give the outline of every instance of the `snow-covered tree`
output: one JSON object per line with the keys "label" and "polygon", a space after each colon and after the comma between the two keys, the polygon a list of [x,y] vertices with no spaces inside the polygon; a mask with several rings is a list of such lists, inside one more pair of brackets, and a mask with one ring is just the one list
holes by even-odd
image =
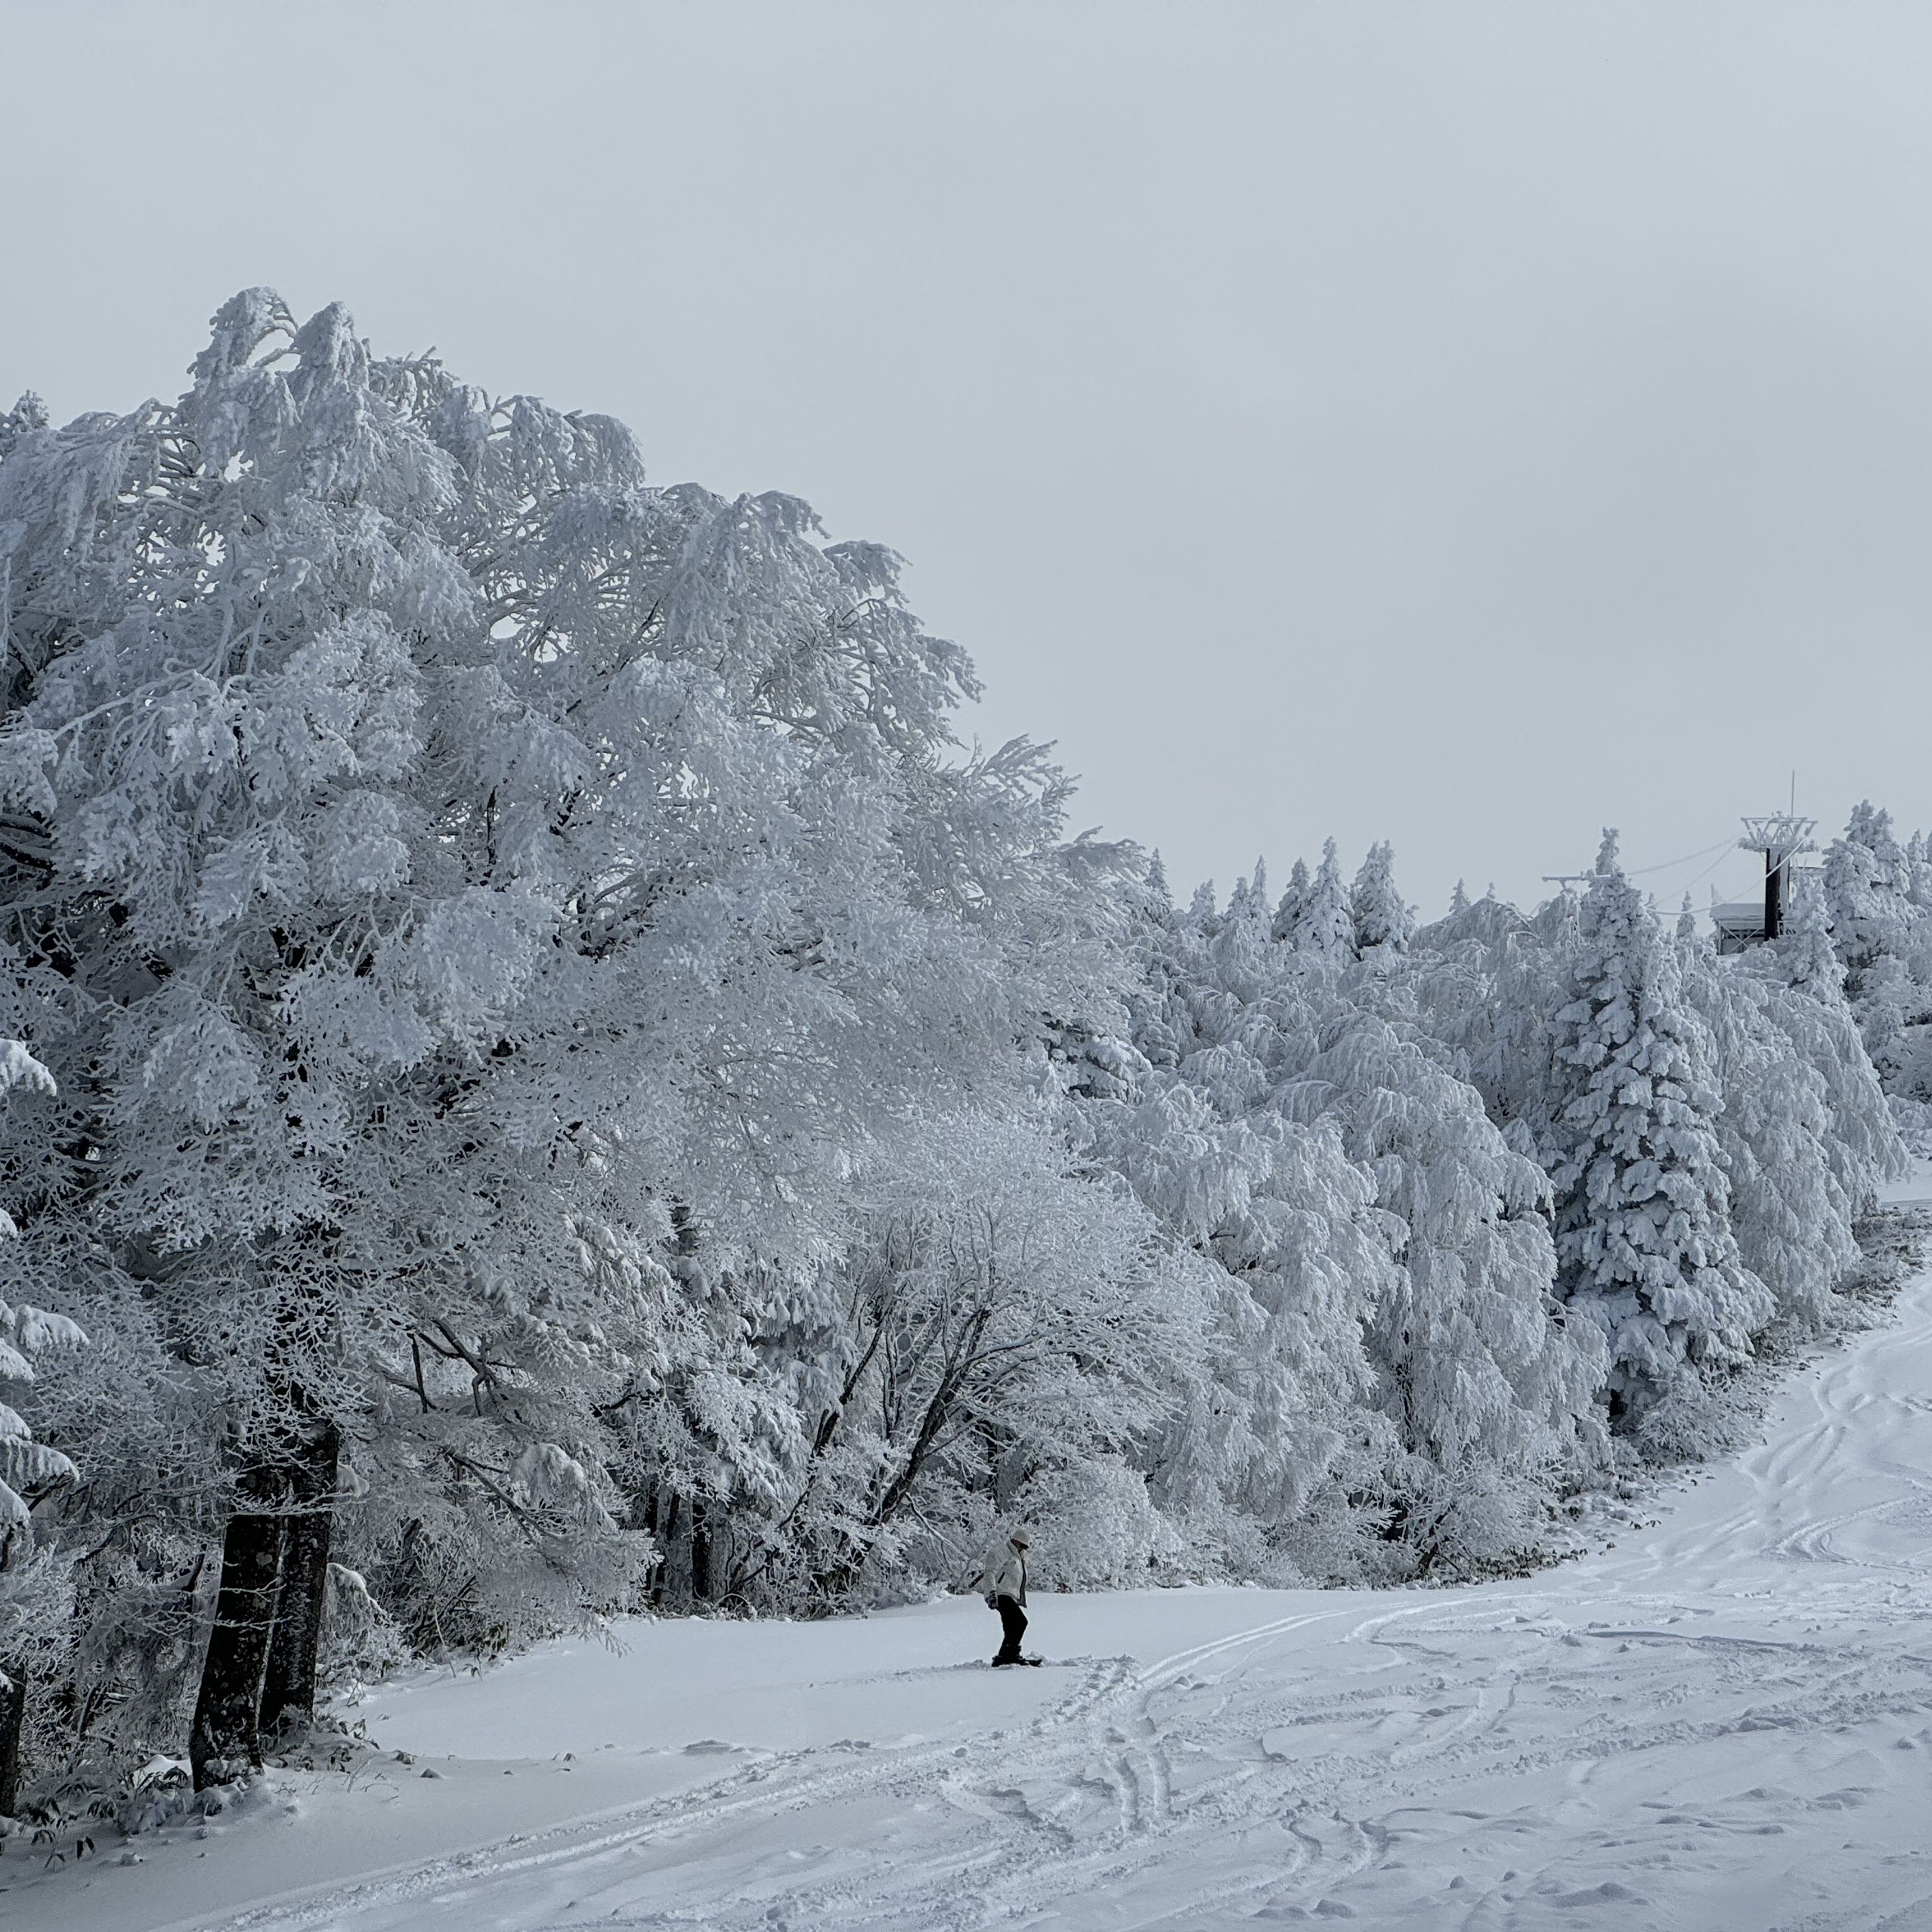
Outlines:
{"label": "snow-covered tree", "polygon": [[1852,813],[1845,834],[1827,847],[1822,874],[1823,896],[1833,946],[1846,971],[1846,992],[1872,1059],[1888,1088],[1903,1092],[1912,1085],[1919,1032],[1932,1017],[1932,923],[1915,903],[1912,863],[1893,836],[1890,813],[1862,800]]}
{"label": "snow-covered tree", "polygon": [[1312,885],[1305,860],[1297,857],[1291,869],[1290,881],[1277,904],[1271,930],[1272,937],[1277,941],[1292,941],[1303,909],[1308,903]]}
{"label": "snow-covered tree", "polygon": [[1169,919],[1144,933],[1147,986],[1135,997],[1132,1042],[1147,1066],[1129,1095],[1081,1109],[1091,1159],[1122,1175],[1197,1276],[1194,1293],[1210,1313],[1201,1373],[1180,1385],[1181,1407],[1147,1447],[1145,1466],[1155,1500],[1184,1531],[1195,1571],[1323,1576],[1385,1573],[1398,1564],[1383,1538],[1390,1506],[1363,1504],[1387,1496],[1395,1433],[1374,1406],[1375,1376],[1363,1346],[1367,1317],[1394,1271],[1389,1228],[1375,1212],[1373,1180],[1345,1154],[1336,1123],[1293,1119],[1280,1091],[1283,1026],[1302,1023],[1299,995],[1261,919],[1205,927],[1192,916]]}
{"label": "snow-covered tree", "polygon": [[1709,1036],[1683,995],[1680,968],[1648,906],[1618,865],[1615,834],[1608,832],[1578,914],[1577,948],[1552,1033],[1557,1098],[1553,1124],[1564,1144],[1554,1169],[1559,1289],[1573,1309],[1602,1328],[1608,1347],[1612,1416],[1633,1425],[1698,1367],[1717,1371],[1742,1363],[1774,1308],[1769,1290],[1742,1262],[1729,1226],[1729,1193],[1717,1123],[1723,1100],[1716,1085]]}
{"label": "snow-covered tree", "polygon": [[1927,834],[1922,831],[1912,833],[1905,847],[1906,896],[1911,903],[1921,912],[1932,911],[1932,845],[1928,845]]}
{"label": "snow-covered tree", "polygon": [[1791,1051],[1822,1081],[1826,1119],[1817,1145],[1853,1217],[1870,1212],[1881,1182],[1903,1177],[1909,1163],[1879,1080],[1844,995],[1843,971],[1830,944],[1822,893],[1815,874],[1800,874],[1791,898],[1791,916],[1778,942],[1746,955],[1742,964],[1762,976],[1775,990],[1766,1018],[1786,1037]]}
{"label": "snow-covered tree", "polygon": [[1061,841],[1064,782],[1030,745],[952,756],[949,708],[974,688],[965,658],[906,611],[889,552],[823,543],[796,500],[651,489],[618,425],[481,396],[432,363],[375,360],[336,308],[302,325],[256,290],[227,305],[180,404],[14,433],[0,474],[11,706],[0,740],[0,854],[17,1017],[61,1081],[56,1132],[5,1150],[14,1198],[39,1256],[94,1255],[72,1296],[128,1300],[196,1387],[208,1467],[230,1499],[215,1615],[191,1743],[204,1782],[248,1766],[262,1726],[301,1722],[313,1696],[316,1630],[345,1488],[367,1491],[345,1519],[398,1611],[466,1641],[493,1641],[624,1596],[658,1555],[637,1497],[621,1491],[633,1410],[664,1398],[707,1469],[782,1450],[785,1376],[758,1379],[762,1298],[826,1278],[884,1148],[921,1112],[1017,1094],[1042,1013],[1105,1012],[1114,997],[1110,851]]}
{"label": "snow-covered tree", "polygon": [[1843,999],[1845,971],[1831,943],[1828,915],[1819,875],[1806,871],[1794,875],[1779,937],[1771,943],[1771,955],[1778,960],[1785,982],[1795,988],[1815,989],[1820,998]]}
{"label": "snow-covered tree", "polygon": [[1396,1272],[1370,1317],[1369,1348],[1404,1454],[1392,1533],[1412,1550],[1420,1567],[1454,1568],[1520,1556],[1543,1538],[1551,1500],[1596,1465],[1602,1451],[1592,1401],[1606,1366],[1601,1339],[1593,1324],[1568,1319],[1553,1296],[1556,1262],[1547,1215],[1548,1179],[1534,1163],[1510,1150],[1484,1111],[1480,1096],[1450,1069],[1448,1051],[1413,1026],[1338,1003],[1293,1055],[1290,1094],[1305,1118],[1337,1119],[1346,1150],[1374,1177],[1377,1207],[1397,1221]]}
{"label": "snow-covered tree", "polygon": [[1372,846],[1352,884],[1350,901],[1355,948],[1358,954],[1379,946],[1398,953],[1407,947],[1416,927],[1413,912],[1402,899],[1394,881],[1392,847],[1385,841]]}
{"label": "snow-covered tree", "polygon": [[1569,969],[1577,944],[1577,901],[1565,890],[1527,917],[1491,893],[1416,934],[1406,986],[1423,1029],[1456,1051],[1459,1072],[1481,1093],[1487,1111],[1510,1147],[1549,1172],[1558,1163],[1564,1144],[1555,1118],[1561,1105],[1554,1050],[1555,1015],[1567,1002]]}
{"label": "snow-covered tree", "polygon": [[[31,1500],[76,1474],[67,1457],[36,1439],[23,1417],[3,1398],[36,1379],[35,1358],[51,1350],[82,1345],[87,1338],[73,1321],[0,1294],[0,1819],[9,1819],[16,1810],[28,1670],[24,1656],[36,1623],[47,1623],[64,1607],[60,1583],[45,1563],[37,1564]],[[21,1042],[0,1039],[0,1097],[21,1087],[50,1094],[55,1087],[52,1076]],[[19,1234],[9,1217],[0,1210],[0,1240],[11,1243]],[[9,1268],[0,1272],[0,1286],[19,1293]]]}
{"label": "snow-covered tree", "polygon": [[1799,1049],[1779,1019],[1794,995],[1765,977],[1716,958],[1701,941],[1679,940],[1677,952],[1684,995],[1709,1030],[1712,1068],[1723,1101],[1714,1122],[1728,1184],[1729,1225],[1743,1263],[1771,1292],[1779,1313],[1810,1328],[1821,1322],[1833,1290],[1858,1259],[1852,1225],[1861,1205],[1843,1186],[1828,1153],[1833,1125],[1825,1075]]}
{"label": "snow-covered tree", "polygon": [[1287,940],[1310,962],[1317,966],[1336,965],[1353,957],[1355,944],[1355,927],[1348,891],[1344,886],[1335,841],[1331,838],[1324,843],[1323,859],[1299,902]]}
{"label": "snow-covered tree", "polygon": [[1912,874],[1909,860],[1893,837],[1889,813],[1865,800],[1853,809],[1844,834],[1826,848],[1822,884],[1834,942],[1847,970],[1855,973],[1869,967],[1882,954],[1899,955],[1905,950],[1905,934],[1913,921]]}
{"label": "snow-covered tree", "polygon": [[842,1599],[864,1576],[957,1575],[961,1553],[980,1546],[996,1518],[1021,1515],[1060,1553],[1060,1574],[1095,1581],[1145,1572],[1154,1517],[1144,1494],[1125,1536],[1105,1537],[1085,1518],[1095,1497],[1116,1493],[1137,1445],[1165,1424],[1201,1342],[1203,1318],[1188,1300],[1191,1277],[1166,1262],[1151,1219],[1114,1175],[1082,1172],[1049,1116],[939,1117],[880,1182],[864,1240],[840,1277],[846,1315],[839,1332],[839,1374],[810,1424],[810,1444],[760,1537],[742,1549],[735,1587],[744,1590],[790,1566],[813,1599]]}

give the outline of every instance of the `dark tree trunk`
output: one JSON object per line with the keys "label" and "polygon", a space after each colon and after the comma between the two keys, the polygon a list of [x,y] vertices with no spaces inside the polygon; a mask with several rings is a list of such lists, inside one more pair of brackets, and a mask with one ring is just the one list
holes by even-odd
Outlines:
{"label": "dark tree trunk", "polygon": [[262,1507],[279,1502],[278,1485],[270,1472],[258,1466],[243,1475],[237,1507],[225,1528],[221,1578],[215,1617],[204,1660],[189,1744],[194,1789],[232,1782],[262,1765],[259,1726],[262,1691],[278,1592],[285,1519]]}
{"label": "dark tree trunk", "polygon": [[671,1577],[671,1559],[678,1533],[680,1500],[676,1491],[670,1493],[667,1507],[661,1505],[656,1533],[661,1553],[652,1585],[652,1597],[654,1605],[662,1608],[670,1595]]}
{"label": "dark tree trunk", "polygon": [[289,1463],[289,1513],[285,1520],[279,1585],[260,1700],[260,1729],[269,1738],[285,1738],[305,1733],[314,1723],[317,1652],[328,1571],[341,1445],[340,1431],[333,1420],[318,1422],[299,1458]]}
{"label": "dark tree trunk", "polygon": [[0,1661],[0,1819],[14,1816],[17,1804],[20,1751],[27,1692],[27,1673],[23,1663]]}
{"label": "dark tree trunk", "polygon": [[710,1602],[715,1597],[712,1512],[711,1505],[701,1499],[694,1499],[692,1506],[691,1555],[691,1593],[694,1602]]}

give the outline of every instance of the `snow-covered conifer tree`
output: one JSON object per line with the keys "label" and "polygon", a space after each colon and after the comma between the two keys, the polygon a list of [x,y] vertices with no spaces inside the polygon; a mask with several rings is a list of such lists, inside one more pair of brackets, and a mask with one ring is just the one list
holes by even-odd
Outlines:
{"label": "snow-covered conifer tree", "polygon": [[1778,1008],[1794,996],[1772,980],[1714,956],[1707,945],[1680,938],[1677,950],[1684,997],[1705,1023],[1711,1042],[1711,1066],[1723,1099],[1714,1122],[1728,1184],[1728,1221],[1743,1263],[1772,1293],[1778,1313],[1810,1328],[1819,1325],[1833,1289],[1858,1258],[1851,1228],[1857,1208],[1834,1171],[1828,1150],[1832,1123],[1824,1076],[1778,1023]]}
{"label": "snow-covered conifer tree", "polygon": [[1932,912],[1932,844],[1929,844],[1925,831],[1915,831],[1908,841],[1904,852],[1906,882],[1906,893],[1911,903],[1921,912]]}
{"label": "snow-covered conifer tree", "polygon": [[1578,913],[1577,948],[1553,1030],[1556,1102],[1553,1123],[1564,1145],[1554,1171],[1559,1289],[1575,1311],[1602,1328],[1609,1351],[1608,1389],[1613,1417],[1634,1425],[1663,1398],[1680,1390],[1692,1368],[1721,1370],[1742,1362],[1773,1310],[1769,1292],[1742,1264],[1729,1228],[1729,1191],[1716,1122],[1720,1107],[1708,1033],[1683,997],[1679,968],[1643,896],[1627,881],[1618,862],[1615,833],[1608,833]]}
{"label": "snow-covered conifer tree", "polygon": [[1924,1023],[1932,1002],[1916,982],[1913,966],[1921,964],[1922,915],[1913,902],[1911,863],[1893,836],[1889,813],[1866,801],[1854,808],[1844,834],[1827,847],[1822,872],[1823,892],[1833,944],[1847,972],[1847,993],[1874,1063],[1887,1080],[1896,1082],[1912,1053],[1907,1029]]}
{"label": "snow-covered conifer tree", "polygon": [[1305,959],[1318,966],[1339,965],[1355,956],[1355,929],[1347,890],[1343,883],[1335,841],[1326,841],[1322,859],[1299,907],[1288,940]]}
{"label": "snow-covered conifer tree", "polygon": [[1814,871],[1797,874],[1789,894],[1782,933],[1771,946],[1787,983],[1796,989],[1816,989],[1821,998],[1843,998],[1845,979],[1844,968],[1832,945],[1827,906],[1819,875]]}
{"label": "snow-covered conifer tree", "polygon": [[1800,873],[1791,896],[1790,916],[1779,941],[1746,955],[1745,962],[1777,991],[1765,1017],[1787,1036],[1795,1055],[1822,1080],[1827,1119],[1819,1145],[1853,1217],[1870,1211],[1881,1182],[1902,1177],[1909,1164],[1883,1091],[1845,997],[1844,971],[1829,939],[1823,895],[1816,873]]}
{"label": "snow-covered conifer tree", "polygon": [[1854,808],[1844,834],[1827,847],[1822,873],[1823,890],[1834,945],[1853,980],[1885,955],[1898,956],[1905,952],[1906,930],[1914,921],[1909,862],[1892,835],[1889,813],[1867,801]]}
{"label": "snow-covered conifer tree", "polygon": [[1155,1498],[1186,1530],[1196,1565],[1219,1562],[1247,1574],[1349,1575],[1391,1571],[1401,1559],[1380,1536],[1387,1518],[1363,1499],[1387,1497],[1397,1446],[1392,1426],[1374,1407],[1375,1376],[1362,1346],[1369,1314],[1393,1277],[1389,1228],[1375,1211],[1373,1180],[1347,1156],[1336,1123],[1293,1120],[1280,1091],[1283,1024],[1301,1025],[1298,973],[1286,980],[1258,921],[1232,933],[1184,918],[1146,934],[1147,987],[1134,999],[1133,1039],[1149,1066],[1129,1099],[1082,1110],[1093,1158],[1122,1175],[1199,1276],[1195,1293],[1212,1312],[1200,1373],[1180,1385],[1182,1406],[1147,1450],[1144,1463]]}
{"label": "snow-covered conifer tree", "polygon": [[1370,1317],[1369,1348],[1402,1450],[1391,1531],[1424,1569],[1478,1565],[1522,1553],[1540,1540],[1553,1497],[1595,1464],[1602,1452],[1593,1401],[1605,1367],[1602,1339],[1593,1324],[1566,1318],[1553,1296],[1556,1262],[1546,1214],[1548,1182],[1540,1168],[1506,1147],[1474,1090],[1450,1070],[1448,1051],[1409,1026],[1339,1003],[1290,1048],[1287,1094],[1303,1118],[1339,1121],[1347,1151],[1375,1178],[1376,1205],[1398,1222],[1397,1268]]}
{"label": "snow-covered conifer tree", "polygon": [[1407,948],[1416,927],[1413,912],[1401,898],[1394,879],[1392,848],[1386,841],[1372,845],[1354,881],[1350,900],[1355,949],[1358,953],[1378,946],[1398,952]]}
{"label": "snow-covered conifer tree", "polygon": [[1527,918],[1491,893],[1416,935],[1406,985],[1423,1029],[1457,1051],[1459,1071],[1481,1093],[1487,1111],[1511,1148],[1548,1171],[1557,1165],[1563,1143],[1555,1122],[1560,1102],[1555,1074],[1553,1017],[1566,1002],[1568,974],[1577,941],[1577,900],[1568,892],[1558,894]]}
{"label": "snow-covered conifer tree", "polygon": [[1308,903],[1311,887],[1306,861],[1297,857],[1291,869],[1289,882],[1277,905],[1271,927],[1271,937],[1277,941],[1292,942],[1304,907]]}

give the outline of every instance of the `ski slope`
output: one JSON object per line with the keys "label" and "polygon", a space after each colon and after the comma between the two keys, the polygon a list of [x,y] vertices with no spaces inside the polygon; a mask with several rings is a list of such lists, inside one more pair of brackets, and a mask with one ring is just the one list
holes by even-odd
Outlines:
{"label": "ski slope", "polygon": [[1350,1919],[1366,1927],[1706,1929],[1710,1932],[1932,1931],[1932,1276],[1902,1294],[1894,1321],[1793,1379],[1761,1447],[1706,1474],[1615,1547],[1528,1581],[1452,1592],[1163,1591],[1036,1599],[1031,1639],[1059,1662],[1041,1671],[989,1671],[996,1623],[976,1599],[816,1625],[679,1622],[629,1627],[623,1652],[562,1643],[481,1676],[422,1676],[381,1691],[361,1714],[392,1754],[359,1777],[280,1773],[240,1816],[143,1837],[128,1856],[42,1875],[0,1861],[0,1920],[13,1932],[149,1932],[162,1924],[359,1932],[532,1932],[574,1927],[1201,1927]]}

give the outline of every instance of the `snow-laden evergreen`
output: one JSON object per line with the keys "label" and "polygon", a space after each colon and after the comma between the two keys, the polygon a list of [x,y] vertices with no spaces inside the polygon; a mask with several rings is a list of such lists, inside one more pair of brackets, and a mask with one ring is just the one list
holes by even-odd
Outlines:
{"label": "snow-laden evergreen", "polygon": [[1290,943],[1316,966],[1337,964],[1353,955],[1357,943],[1356,921],[1342,875],[1335,841],[1326,841],[1321,862],[1296,906],[1293,924],[1287,935]]}
{"label": "snow-laden evergreen", "polygon": [[118,1791],[158,1751],[219,1785],[306,1729],[338,1667],[507,1649],[622,1611],[825,1609],[958,1582],[999,1525],[1026,1519],[1056,1578],[1399,1579],[1514,1568],[1566,1546],[1570,1509],[1628,1452],[1701,1454],[1722,1391],[1773,1322],[1827,1326],[1874,1190],[1899,1155],[1868,1042],[1899,1107],[1926,1093],[1928,862],[1869,807],[1793,896],[1785,937],[1736,961],[1663,932],[1607,850],[1588,889],[1523,913],[1489,895],[1419,930],[1382,842],[1347,884],[1335,841],[1271,903],[1264,869],[1175,911],[1156,861],[1064,831],[1069,784],[1036,745],[962,745],[972,664],[906,608],[890,551],[828,537],[801,500],[654,484],[621,425],[473,389],[432,359],[377,357],[336,307],[302,323],[260,289],[228,303],[180,400],[53,427],[31,397],[0,420],[0,1206],[17,1227],[0,1265],[0,1763],[17,1737],[28,1791]]}
{"label": "snow-laden evergreen", "polygon": [[1769,1290],[1742,1262],[1729,1226],[1730,1191],[1716,1123],[1722,1107],[1710,1036],[1683,994],[1681,971],[1649,906],[1621,871],[1614,834],[1608,834],[1581,906],[1566,1005],[1556,1013],[1553,1042],[1557,1086],[1554,1125],[1562,1148],[1554,1169],[1559,1291],[1574,1310],[1603,1330],[1610,1355],[1607,1384],[1613,1414],[1637,1413],[1684,1389],[1691,1365],[1720,1369],[1742,1363],[1773,1310]]}
{"label": "snow-laden evergreen", "polygon": [[1395,882],[1392,848],[1386,841],[1372,846],[1353,882],[1350,899],[1355,946],[1359,954],[1378,947],[1399,952],[1407,947],[1416,927],[1413,911],[1403,900]]}
{"label": "snow-laden evergreen", "polygon": [[1277,904],[1271,928],[1271,937],[1277,940],[1293,940],[1303,909],[1308,902],[1311,884],[1305,860],[1299,857],[1293,862],[1288,884]]}
{"label": "snow-laden evergreen", "polygon": [[[1809,1327],[1825,1318],[1830,1296],[1856,1254],[1853,1231],[1882,1182],[1900,1172],[1899,1141],[1841,989],[1843,973],[1824,936],[1822,898],[1813,880],[1799,875],[1784,939],[1735,960],[1717,960],[1704,942],[1680,936],[1673,965],[1682,998],[1676,1023],[1703,1076],[1702,1119],[1717,1138],[1729,1200],[1723,1213],[1745,1266],[1770,1292],[1770,1313]],[[1420,1014],[1435,1035],[1454,1045],[1509,1143],[1554,1174],[1561,1172],[1569,1147],[1562,1117],[1583,1070],[1559,1056],[1579,1024],[1574,1001],[1584,902],[1562,893],[1528,918],[1491,899],[1463,906],[1418,935],[1413,980]],[[1627,885],[1618,896],[1634,930],[1654,924]],[[1660,995],[1672,966],[1652,956]],[[1589,1217],[1587,1198],[1572,1194],[1571,1212]],[[1672,1410],[1673,1426],[1683,1424],[1683,1401]],[[1768,1314],[1754,1295],[1752,1321]],[[1634,955],[1652,955],[1649,936]]]}
{"label": "snow-laden evergreen", "polygon": [[1508,1147],[1473,1088],[1455,1073],[1454,1054],[1407,1017],[1406,998],[1381,996],[1394,1014],[1336,1008],[1303,1039],[1296,1092],[1301,1107],[1341,1121],[1347,1150],[1376,1177],[1378,1206],[1396,1221],[1398,1272],[1372,1315],[1369,1346],[1382,1386],[1381,1404],[1397,1424],[1403,1453],[1398,1533],[1423,1568],[1500,1561],[1544,1540],[1550,1501],[1600,1460],[1605,1444],[1592,1398],[1603,1379],[1604,1353],[1596,1329],[1569,1318],[1555,1301],[1556,1254],[1549,1225],[1549,1179],[1537,1165]]}
{"label": "snow-laden evergreen", "polygon": [[1346,1156],[1333,1125],[1302,1125],[1285,1114],[1279,1092],[1281,1012],[1265,1002],[1275,951],[1265,899],[1244,888],[1224,916],[1200,908],[1181,918],[1156,904],[1142,925],[1146,989],[1135,998],[1132,1042],[1138,1064],[1126,1091],[1080,1104],[1092,1157],[1122,1175],[1195,1275],[1208,1323],[1205,1361],[1175,1387],[1181,1404],[1146,1452],[1152,1492],[1186,1534],[1187,1561],[1199,1573],[1345,1574],[1376,1559],[1376,1528],[1349,1500],[1382,1488],[1394,1438],[1373,1412],[1373,1372],[1362,1346],[1369,1308],[1392,1270],[1389,1233],[1373,1214],[1373,1184]]}
{"label": "snow-laden evergreen", "polygon": [[[1401,1017],[1410,1002],[1382,962],[1355,984],[1309,989],[1302,949],[1274,940],[1258,880],[1238,886],[1224,912],[1160,921],[1150,943],[1150,975],[1163,996],[1138,1008],[1135,1043],[1149,1063],[1135,1116],[1098,1108],[1096,1132],[1167,1225],[1228,1280],[1220,1299],[1242,1348],[1218,1361],[1209,1407],[1219,1431],[1190,1422],[1192,1466],[1201,1457],[1231,1525],[1244,1524],[1294,1563],[1337,1565],[1340,1525],[1354,1521],[1357,1565],[1426,1568],[1503,1560],[1547,1537],[1550,1500],[1602,1454],[1592,1399],[1603,1364],[1595,1330],[1567,1321],[1556,1302],[1546,1175],[1507,1147],[1445,1046]],[[1326,1516],[1311,1507],[1314,1489],[1255,1488],[1256,1416],[1293,1454],[1303,1482],[1327,1464],[1358,1499],[1351,1514]],[[1355,1440],[1333,1413],[1338,1394],[1374,1426]],[[1338,1151],[1369,1180],[1359,1193],[1339,1184]],[[1296,1208],[1291,1223],[1264,1210],[1271,1200]]]}
{"label": "snow-laden evergreen", "polygon": [[[1712,1073],[1723,1101],[1715,1122],[1729,1194],[1729,1221],[1742,1265],[1770,1290],[1778,1314],[1812,1328],[1824,1321],[1833,1289],[1859,1259],[1853,1228],[1857,1209],[1886,1171],[1832,1160],[1832,1149],[1847,1146],[1838,1136],[1820,1055],[1798,1050],[1807,1021],[1817,1023],[1809,995],[1781,986],[1774,977],[1723,969],[1704,940],[1679,940],[1678,962],[1685,998],[1710,1035]],[[1872,1081],[1864,1115],[1888,1128],[1881,1098]]]}

